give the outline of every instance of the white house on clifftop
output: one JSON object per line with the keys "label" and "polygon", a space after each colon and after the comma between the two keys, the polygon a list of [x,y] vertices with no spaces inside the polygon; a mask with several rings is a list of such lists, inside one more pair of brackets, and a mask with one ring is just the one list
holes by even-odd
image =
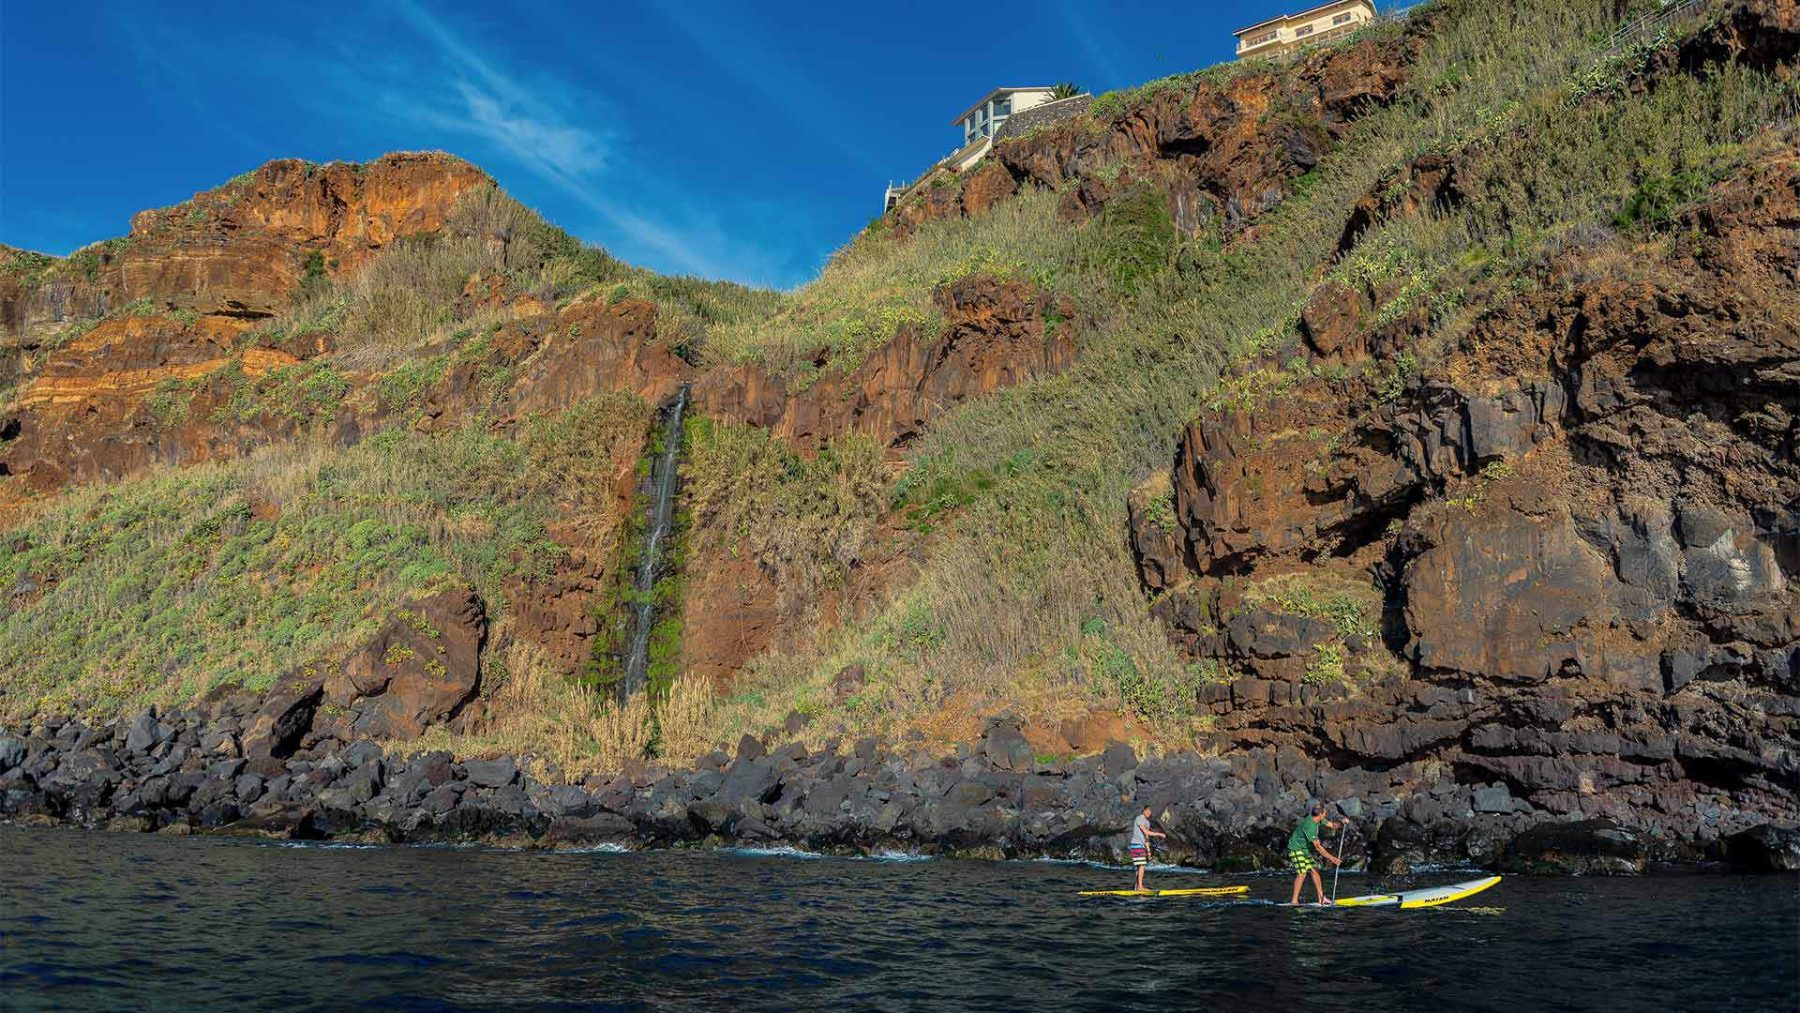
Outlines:
{"label": "white house on clifftop", "polygon": [[938,170],[948,170],[960,174],[974,165],[989,152],[1002,126],[1013,116],[1039,107],[1055,106],[1039,115],[1055,119],[1074,114],[1086,106],[1070,105],[1077,99],[1088,100],[1085,94],[1058,99],[1056,86],[1004,87],[995,89],[950,122],[962,132],[960,146],[917,179],[903,183],[890,183],[884,195],[884,210],[892,208],[901,196]]}
{"label": "white house on clifftop", "polygon": [[950,167],[960,173],[980,159],[991,147],[995,132],[1011,115],[1052,101],[1055,89],[1051,87],[1004,87],[995,89],[953,120],[952,124],[961,128],[963,135],[963,146],[950,157]]}
{"label": "white house on clifftop", "polygon": [[1280,15],[1241,29],[1234,33],[1238,41],[1236,53],[1238,59],[1283,55],[1307,46],[1339,38],[1352,32],[1377,16],[1375,4],[1369,0],[1335,0],[1297,13]]}

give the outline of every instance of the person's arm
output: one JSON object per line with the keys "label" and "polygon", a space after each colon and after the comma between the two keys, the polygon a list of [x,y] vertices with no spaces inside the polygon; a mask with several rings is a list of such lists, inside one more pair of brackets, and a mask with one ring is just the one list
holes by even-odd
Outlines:
{"label": "person's arm", "polygon": [[1326,847],[1321,838],[1314,838],[1312,841],[1313,846],[1317,852],[1333,865],[1340,865],[1340,859],[1332,854]]}

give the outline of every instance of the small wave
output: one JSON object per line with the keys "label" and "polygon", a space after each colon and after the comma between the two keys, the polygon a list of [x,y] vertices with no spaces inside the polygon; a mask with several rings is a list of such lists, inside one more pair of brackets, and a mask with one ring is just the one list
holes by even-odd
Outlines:
{"label": "small wave", "polygon": [[632,850],[623,844],[615,842],[602,842],[595,844],[578,847],[562,848],[556,849],[559,854],[628,854]]}
{"label": "small wave", "polygon": [[718,849],[724,853],[754,857],[775,857],[814,860],[828,857],[820,853],[808,851],[791,846],[782,845],[780,846],[735,846]]}
{"label": "small wave", "polygon": [[[1068,858],[1057,858],[1046,856],[1041,856],[1030,861],[1047,864],[1090,868],[1113,872],[1130,871],[1134,868],[1128,863],[1110,863],[1090,859]],[[1150,873],[1191,874],[1208,874],[1212,871],[1207,868],[1152,862],[1145,866]]]}
{"label": "small wave", "polygon": [[361,842],[307,841],[303,840],[258,840],[252,842],[255,846],[277,848],[316,850],[372,850],[391,847],[391,845]]}
{"label": "small wave", "polygon": [[861,856],[863,860],[887,863],[903,863],[926,862],[933,860],[933,856],[896,850],[881,850],[865,856]]}

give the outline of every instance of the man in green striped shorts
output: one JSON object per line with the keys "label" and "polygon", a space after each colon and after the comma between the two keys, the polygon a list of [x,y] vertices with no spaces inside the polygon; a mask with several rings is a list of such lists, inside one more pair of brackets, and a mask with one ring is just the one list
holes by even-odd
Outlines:
{"label": "man in green striped shorts", "polygon": [[1330,853],[1320,839],[1321,826],[1336,829],[1340,824],[1326,820],[1325,806],[1321,803],[1313,803],[1308,816],[1292,832],[1288,841],[1288,853],[1290,865],[1295,871],[1291,904],[1298,905],[1305,878],[1310,872],[1320,905],[1328,904],[1323,888],[1315,853],[1335,866],[1341,863],[1340,858]]}

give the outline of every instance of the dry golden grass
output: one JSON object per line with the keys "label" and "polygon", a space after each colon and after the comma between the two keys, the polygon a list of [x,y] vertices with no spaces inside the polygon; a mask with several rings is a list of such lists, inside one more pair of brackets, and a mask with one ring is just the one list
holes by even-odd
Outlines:
{"label": "dry golden grass", "polygon": [[702,755],[721,744],[714,718],[715,694],[711,681],[699,675],[685,674],[672,681],[665,698],[655,706],[656,750],[658,758],[666,763],[677,766],[690,766]]}
{"label": "dry golden grass", "polygon": [[538,647],[512,638],[503,628],[495,636],[506,643],[495,650],[487,676],[493,683],[486,696],[488,718],[476,732],[455,736],[439,726],[417,740],[387,743],[388,748],[406,753],[442,748],[462,759],[506,755],[524,757],[528,770],[540,780],[578,783],[589,775],[615,776],[633,762],[654,757],[671,766],[690,766],[701,756],[724,743],[716,717],[716,697],[710,681],[698,676],[681,676],[671,684],[666,698],[653,705],[644,693],[622,704],[567,678]]}
{"label": "dry golden grass", "polygon": [[537,646],[512,639],[489,660],[488,678],[493,684],[486,699],[489,717],[478,732],[455,736],[439,726],[417,740],[387,743],[389,749],[407,753],[442,748],[462,759],[506,755],[527,757],[527,767],[538,779],[578,782],[590,774],[611,775],[647,755],[653,732],[648,704],[640,697],[621,707],[565,677]]}

